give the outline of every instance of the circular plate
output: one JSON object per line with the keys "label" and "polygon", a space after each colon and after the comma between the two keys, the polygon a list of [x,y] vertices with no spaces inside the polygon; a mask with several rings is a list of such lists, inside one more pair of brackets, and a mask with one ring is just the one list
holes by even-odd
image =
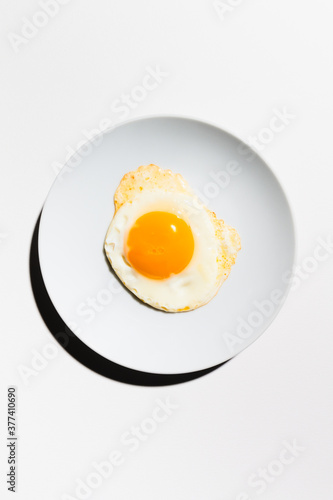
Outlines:
{"label": "circular plate", "polygon": [[[86,345],[109,360],[129,368],[152,373],[171,374],[192,372],[214,366],[229,359],[252,343],[264,332],[280,309],[289,288],[287,276],[293,265],[295,240],[293,222],[289,206],[280,184],[264,161],[241,141],[215,126],[192,119],[164,116],[134,120],[114,128],[84,146],[68,161],[54,182],[43,209],[39,233],[39,252],[41,269],[45,284],[53,304],[64,321]],[[129,171],[150,163],[181,173],[195,191],[216,214],[240,233],[242,248],[227,280],[211,302],[197,310],[181,313],[169,313],[153,309],[137,299],[117,280],[103,252],[104,237],[114,212],[113,195],[123,175]]]}

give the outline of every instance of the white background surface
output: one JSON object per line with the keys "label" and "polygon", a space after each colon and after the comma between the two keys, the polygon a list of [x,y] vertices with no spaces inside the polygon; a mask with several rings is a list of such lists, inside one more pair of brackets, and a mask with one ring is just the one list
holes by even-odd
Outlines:
{"label": "white background surface", "polygon": [[[214,122],[245,140],[266,128],[276,108],[285,108],[296,117],[261,152],[279,178],[291,202],[297,228],[298,244],[297,261],[304,271],[317,245],[317,237],[332,238],[332,72],[331,67],[333,6],[328,0],[316,2],[304,1],[243,0],[220,19],[211,1],[74,1],[60,7],[58,14],[15,52],[8,39],[8,33],[21,33],[23,16],[31,20],[40,7],[37,1],[3,1],[1,8],[1,181],[0,185],[1,327],[1,498],[13,498],[6,490],[6,431],[5,408],[6,388],[10,383],[18,386],[18,488],[15,499],[28,500],[79,498],[75,493],[78,478],[85,480],[94,469],[91,463],[104,461],[115,448],[122,452],[125,460],[88,498],[103,499],[247,500],[332,499],[333,487],[331,465],[333,452],[332,435],[332,253],[311,272],[306,272],[271,327],[256,343],[222,368],[196,381],[177,386],[153,388],[134,387],[109,380],[89,371],[60,348],[46,366],[25,382],[19,372],[21,366],[31,367],[36,349],[40,354],[48,343],[57,345],[41,319],[31,292],[28,265],[31,236],[41,207],[55,176],[54,162],[64,163],[69,147],[75,148],[84,137],[82,130],[96,128],[104,117],[118,124],[123,113],[111,110],[112,103],[141,83],[148,66],[159,66],[168,75],[126,118],[162,113],[182,114]],[[179,407],[132,453],[120,441],[122,434],[149,417],[156,406],[156,399],[168,398]],[[278,459],[285,442],[295,441],[304,450],[258,495],[259,488],[248,485],[249,477]]]}

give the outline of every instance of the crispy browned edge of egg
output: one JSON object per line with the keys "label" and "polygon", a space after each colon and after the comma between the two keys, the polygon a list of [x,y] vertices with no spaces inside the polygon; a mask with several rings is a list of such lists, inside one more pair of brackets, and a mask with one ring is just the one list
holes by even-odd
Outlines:
{"label": "crispy browned edge of egg", "polygon": [[[176,192],[189,193],[197,198],[184,178],[179,174],[167,169],[165,170],[153,164],[145,166],[140,166],[137,170],[126,173],[121,180],[117,188],[114,196],[115,210],[113,217],[124,203],[131,202],[138,193],[144,190],[149,192],[153,189],[162,189],[167,192]],[[228,278],[232,267],[235,263],[238,251],[242,250],[240,237],[236,229],[224,223],[223,219],[218,219],[214,212],[203,206],[208,214],[215,229],[215,239],[220,242],[219,254],[217,258],[218,272],[215,283],[216,289],[216,293],[207,301],[192,308],[187,307],[182,309],[173,310],[173,312],[177,312],[193,310],[206,304],[216,295],[224,281]],[[227,237],[230,241],[235,251],[231,252],[226,242]],[[109,228],[105,240],[106,242],[110,227]],[[138,190],[132,185],[139,186]],[[164,308],[162,310],[172,311]]]}

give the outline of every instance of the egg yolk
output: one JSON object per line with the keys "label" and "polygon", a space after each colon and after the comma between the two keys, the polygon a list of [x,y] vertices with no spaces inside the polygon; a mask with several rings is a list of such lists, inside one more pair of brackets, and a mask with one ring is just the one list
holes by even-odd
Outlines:
{"label": "egg yolk", "polygon": [[169,277],[173,274],[178,274],[188,265],[192,258],[194,250],[194,240],[191,228],[185,221],[176,215],[171,213],[159,211],[153,211],[145,214],[136,220],[129,232],[125,249],[126,258],[129,264],[141,274],[153,279],[164,279]]}

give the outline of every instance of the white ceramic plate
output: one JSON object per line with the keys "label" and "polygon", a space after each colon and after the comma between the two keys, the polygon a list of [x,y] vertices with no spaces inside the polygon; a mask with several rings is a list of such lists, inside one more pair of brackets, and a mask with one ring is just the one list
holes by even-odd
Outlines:
{"label": "white ceramic plate", "polygon": [[[107,132],[97,140],[82,147],[63,169],[53,184],[42,212],[39,234],[39,248],[41,268],[46,287],[56,309],[65,322],[85,344],[106,358],[127,367],[151,373],[170,374],[191,372],[211,367],[229,359],[252,343],[264,332],[280,309],[288,289],[285,273],[292,268],[294,256],[294,228],[288,203],[279,183],[264,161],[233,136],[212,125],[191,119],[172,117],[150,117],[125,123]],[[144,305],[120,284],[112,272],[103,252],[103,241],[114,211],[113,195],[123,175],[129,171],[150,163],[181,173],[193,188],[207,198],[209,207],[221,218],[238,230],[242,241],[242,249],[228,279],[210,303],[194,311],[183,313],[165,313]]]}

